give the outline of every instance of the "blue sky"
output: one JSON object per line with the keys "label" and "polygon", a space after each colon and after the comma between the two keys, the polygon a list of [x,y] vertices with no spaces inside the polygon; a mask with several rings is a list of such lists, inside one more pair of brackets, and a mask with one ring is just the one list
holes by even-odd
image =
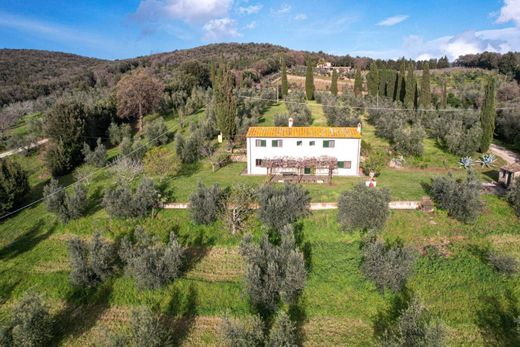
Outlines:
{"label": "blue sky", "polygon": [[335,54],[364,55],[379,58],[397,58],[401,56],[412,58],[426,58],[447,55],[452,60],[461,54],[474,53],[486,50],[504,52],[511,50],[520,51],[520,0],[411,0],[389,1],[364,0],[324,1],[310,0],[266,1],[244,0],[92,0],[88,1],[54,0],[1,0],[0,5],[0,48],[29,48],[62,51],[108,59],[119,59],[198,46],[215,42],[268,42],[296,49],[322,51]]}

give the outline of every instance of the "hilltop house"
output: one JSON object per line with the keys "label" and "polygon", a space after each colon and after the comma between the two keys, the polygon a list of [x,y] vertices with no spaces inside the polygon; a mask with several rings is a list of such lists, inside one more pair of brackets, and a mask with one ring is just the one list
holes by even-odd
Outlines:
{"label": "hilltop house", "polygon": [[357,128],[343,127],[293,127],[291,118],[288,127],[250,127],[247,133],[247,173],[251,175],[288,176],[326,176],[330,179],[333,175],[342,176],[355,176],[359,174],[361,139],[361,124]]}

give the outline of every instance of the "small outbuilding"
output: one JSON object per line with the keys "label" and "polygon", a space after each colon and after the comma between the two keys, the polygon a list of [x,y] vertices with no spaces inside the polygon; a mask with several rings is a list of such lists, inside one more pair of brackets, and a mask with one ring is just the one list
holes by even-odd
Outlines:
{"label": "small outbuilding", "polygon": [[512,163],[504,166],[500,168],[499,178],[499,182],[508,187],[515,182],[515,180],[519,178],[520,176],[520,163],[516,162],[517,163]]}

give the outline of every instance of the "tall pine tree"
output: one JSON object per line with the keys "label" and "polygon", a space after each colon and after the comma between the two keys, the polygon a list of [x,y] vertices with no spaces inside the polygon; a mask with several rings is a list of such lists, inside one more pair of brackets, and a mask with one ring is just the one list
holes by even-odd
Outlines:
{"label": "tall pine tree", "polygon": [[412,109],[414,106],[416,95],[415,93],[416,89],[415,79],[414,72],[414,64],[413,62],[409,62],[408,67],[408,71],[406,76],[405,89],[404,104],[407,109]]}
{"label": "tall pine tree", "polygon": [[284,97],[288,95],[288,83],[286,67],[286,63],[285,58],[282,58],[282,63],[281,82],[281,91],[282,97]]}
{"label": "tall pine tree", "polygon": [[331,85],[330,90],[332,95],[337,96],[338,92],[338,85],[337,83],[338,79],[338,75],[336,69],[333,69],[331,81]]}
{"label": "tall pine tree", "polygon": [[419,103],[421,108],[425,109],[430,108],[431,104],[431,95],[430,78],[429,63],[425,62],[422,67],[422,77],[421,82],[420,99]]}
{"label": "tall pine tree", "polygon": [[233,75],[228,71],[227,67],[222,64],[219,68],[215,76],[214,95],[215,115],[216,113],[217,126],[225,139],[228,139],[230,148],[232,148],[237,129],[235,121],[237,110],[236,98],[233,92]]}
{"label": "tall pine tree", "polygon": [[368,74],[367,75],[367,86],[369,95],[374,96],[378,95],[379,83],[380,78],[379,75],[379,71],[375,62],[370,63],[370,70]]}
{"label": "tall pine tree", "polygon": [[312,61],[309,59],[307,62],[306,78],[305,82],[306,94],[307,100],[313,100],[314,98],[314,85],[313,72],[313,68]]}
{"label": "tall pine tree", "polygon": [[406,67],[404,59],[402,59],[400,63],[400,67],[399,72],[397,78],[397,86],[395,94],[396,94],[396,99],[394,100],[404,102],[404,98],[406,93],[406,84],[405,73]]}
{"label": "tall pine tree", "polygon": [[495,128],[496,108],[496,101],[495,80],[493,76],[489,76],[485,91],[485,95],[483,104],[481,112],[481,126],[483,131],[482,136],[480,147],[480,151],[484,153],[488,151],[492,141]]}
{"label": "tall pine tree", "polygon": [[361,72],[359,68],[357,68],[355,73],[354,88],[354,93],[356,97],[362,96],[363,84]]}

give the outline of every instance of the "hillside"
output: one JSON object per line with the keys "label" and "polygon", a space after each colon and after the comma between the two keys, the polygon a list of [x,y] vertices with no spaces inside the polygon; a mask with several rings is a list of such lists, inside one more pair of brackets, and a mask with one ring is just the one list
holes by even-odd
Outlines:
{"label": "hillside", "polygon": [[40,96],[48,95],[56,91],[78,86],[82,84],[92,84],[92,78],[91,69],[97,65],[104,64],[102,60],[66,53],[35,50],[0,49],[0,105],[8,104],[13,102],[34,99]]}

